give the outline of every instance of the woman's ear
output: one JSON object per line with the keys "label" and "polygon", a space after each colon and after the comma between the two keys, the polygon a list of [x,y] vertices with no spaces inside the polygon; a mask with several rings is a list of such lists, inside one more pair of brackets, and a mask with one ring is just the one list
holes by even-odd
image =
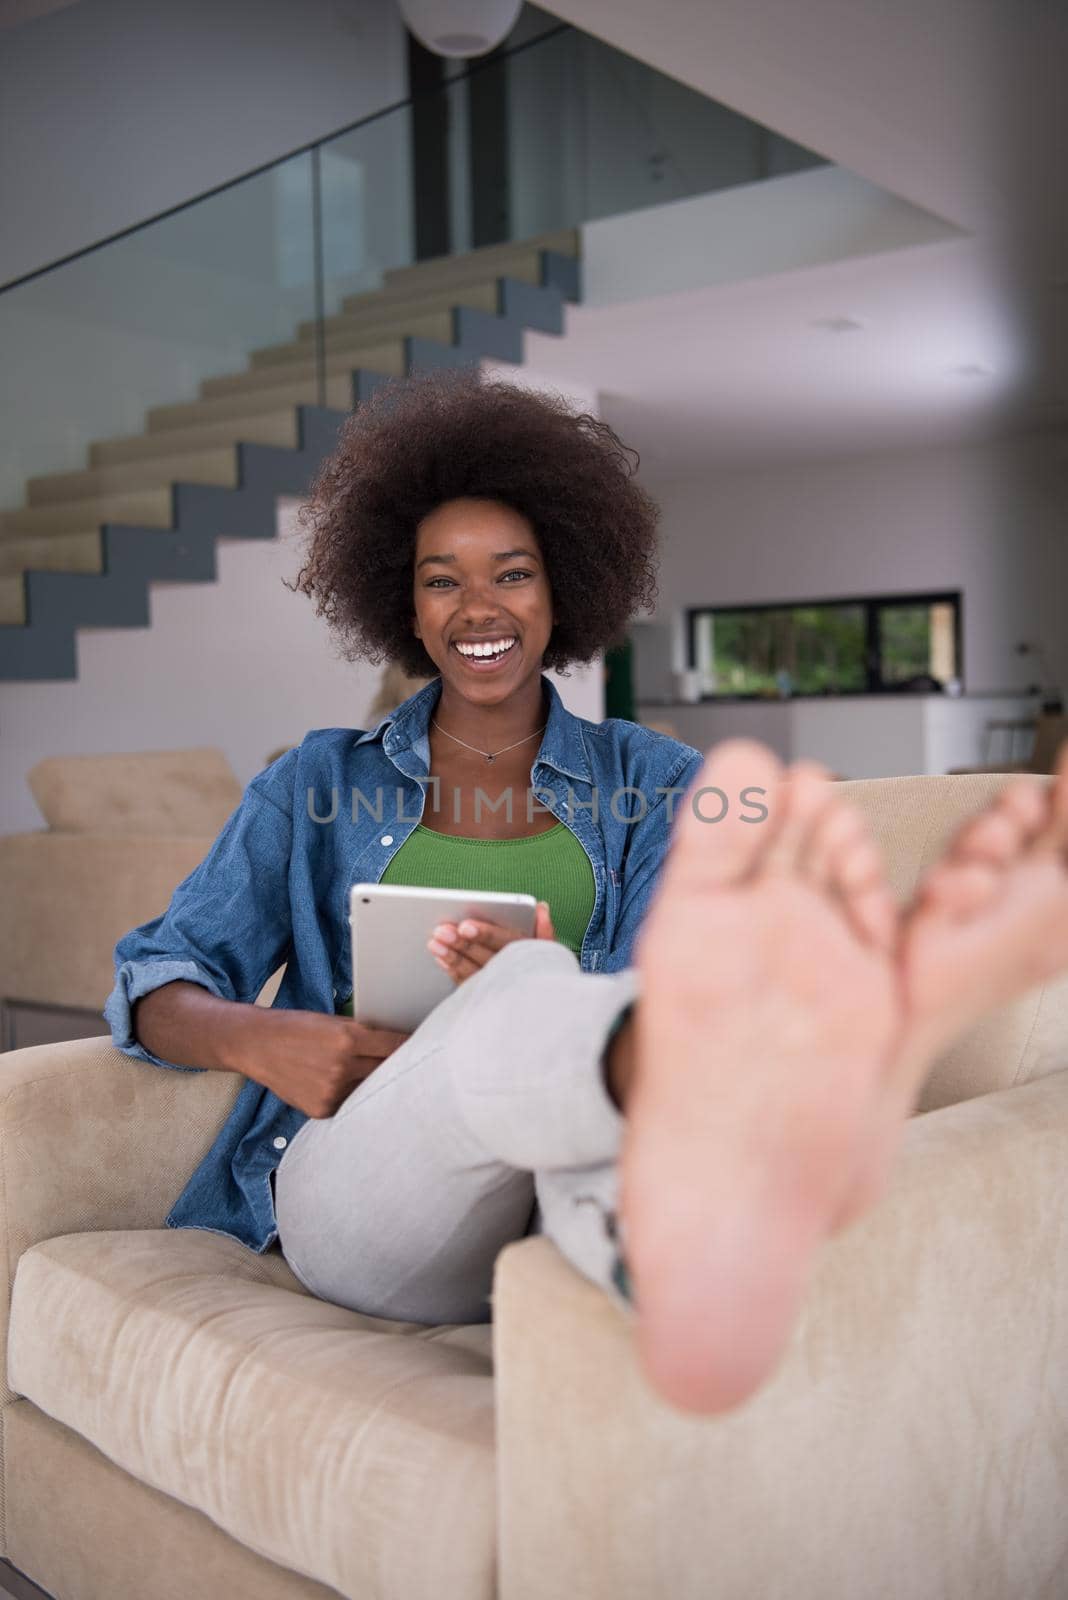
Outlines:
{"label": "woman's ear", "polygon": [[421,641],[422,636],[417,616],[416,617],[413,613],[412,622],[412,630],[415,637]]}

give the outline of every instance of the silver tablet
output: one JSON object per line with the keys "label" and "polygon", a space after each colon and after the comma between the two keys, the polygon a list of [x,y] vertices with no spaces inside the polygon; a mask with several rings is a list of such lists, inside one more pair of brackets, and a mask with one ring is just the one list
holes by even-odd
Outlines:
{"label": "silver tablet", "polygon": [[364,883],[353,886],[350,895],[354,1018],[369,1025],[406,1032],[413,1031],[431,1010],[457,988],[453,979],[440,968],[426,945],[441,921],[458,923],[468,916],[512,929],[526,936],[533,936],[537,903],[534,896],[490,891],[469,891]]}

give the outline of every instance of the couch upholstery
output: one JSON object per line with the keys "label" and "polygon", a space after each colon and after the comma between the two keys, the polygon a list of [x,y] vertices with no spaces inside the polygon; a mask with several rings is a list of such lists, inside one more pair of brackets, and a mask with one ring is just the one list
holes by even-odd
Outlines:
{"label": "couch upholstery", "polygon": [[215,836],[241,796],[241,787],[221,750],[207,747],[194,749],[42,758],[27,774],[27,782],[49,827],[57,832],[87,834]]}
{"label": "couch upholstery", "polygon": [[[59,1600],[169,1600],[347,1596],[367,1600],[749,1600],[1052,1600],[1068,1590],[1068,1372],[1060,1355],[1068,1333],[1068,985],[1059,982],[962,1042],[930,1077],[885,1200],[825,1248],[788,1354],[768,1386],[737,1412],[713,1420],[679,1416],[648,1391],[635,1364],[626,1319],[541,1236],[511,1244],[497,1261],[493,1327],[426,1329],[363,1317],[306,1295],[276,1250],[259,1257],[217,1234],[163,1228],[163,1217],[232,1105],[242,1081],[225,1073],[173,1074],[127,1058],[101,1038],[8,1053],[0,1069],[0,1327],[10,1318],[3,1414],[3,1554]],[[888,848],[903,893],[953,824],[998,786],[987,777],[849,784]]]}
{"label": "couch upholstery", "polygon": [[384,1592],[417,1600],[445,1594],[480,1597],[492,1594],[494,1558],[494,1424],[489,1325],[437,1329],[355,1315],[303,1291],[277,1251],[259,1257],[238,1243],[196,1230],[105,1232],[49,1239],[27,1254],[12,1309],[8,1367],[12,1386],[140,1480],[197,1508],[248,1548],[349,1595]]}
{"label": "couch upholstery", "polygon": [[237,778],[220,750],[202,749],[43,759],[28,774],[29,784],[48,828],[0,837],[0,881],[5,887],[0,909],[0,999],[100,1011],[113,983],[113,946],[126,931],[164,912],[176,885],[200,862],[243,792]]}
{"label": "couch upholstery", "polygon": [[[499,1529],[502,1595],[611,1600],[1059,1600],[1068,1593],[1068,1377],[1068,1073],[914,1118],[889,1198],[827,1247],[786,1359],[769,1384],[744,1407],[713,1422],[682,1417],[657,1404],[640,1378],[622,1320],[597,1288],[573,1274],[544,1238],[508,1247],[499,1259],[496,1300],[500,1469]],[[546,1374],[551,1374],[554,1413],[566,1426],[546,1416]]]}

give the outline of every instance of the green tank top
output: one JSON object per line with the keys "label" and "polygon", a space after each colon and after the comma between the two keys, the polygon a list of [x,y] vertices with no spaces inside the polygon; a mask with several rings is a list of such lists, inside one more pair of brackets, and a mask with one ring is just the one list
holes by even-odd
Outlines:
{"label": "green tank top", "polygon": [[[517,839],[491,840],[450,836],[418,824],[390,861],[380,881],[385,884],[527,893],[549,904],[556,939],[579,955],[596,897],[592,867],[583,846],[563,822],[559,822],[541,834]],[[351,996],[338,1010],[352,1015]]]}

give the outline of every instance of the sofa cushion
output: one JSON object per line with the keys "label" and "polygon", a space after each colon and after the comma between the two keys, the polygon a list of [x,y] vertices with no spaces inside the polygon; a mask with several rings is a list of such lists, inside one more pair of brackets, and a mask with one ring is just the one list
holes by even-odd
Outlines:
{"label": "sofa cushion", "polygon": [[[1038,1079],[1068,1067],[1068,976],[1037,987],[1014,1002],[991,1013],[953,1043],[934,1064],[915,1107],[921,1113]],[[940,858],[959,826],[992,801],[1013,777],[1005,774],[925,775],[841,783],[840,792],[864,813],[887,862],[892,889],[902,902],[910,900],[923,874]],[[1044,785],[1050,781],[1040,776],[1029,781]]]}
{"label": "sofa cushion", "polygon": [[221,750],[213,748],[43,758],[31,768],[26,778],[41,812],[53,830],[72,833],[155,834],[214,837],[242,798],[242,787]]}
{"label": "sofa cushion", "polygon": [[494,1422],[490,1324],[435,1328],[362,1316],[307,1294],[277,1251],[258,1256],[228,1238],[202,1230],[165,1230],[70,1234],[37,1244],[21,1257],[12,1294],[8,1366],[10,1386],[137,1478],[198,1509],[252,1550],[357,1600],[441,1600],[442,1595],[487,1600],[494,1594]]}

